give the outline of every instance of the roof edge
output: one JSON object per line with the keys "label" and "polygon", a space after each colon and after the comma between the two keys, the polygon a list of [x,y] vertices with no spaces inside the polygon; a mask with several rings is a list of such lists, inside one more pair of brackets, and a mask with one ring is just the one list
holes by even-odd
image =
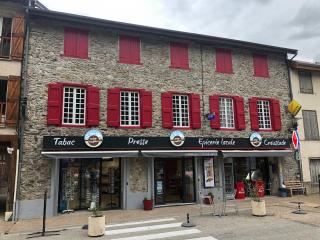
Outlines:
{"label": "roof edge", "polygon": [[285,53],[293,54],[297,54],[298,50],[294,49],[280,47],[256,43],[239,40],[225,38],[193,33],[179,31],[160,28],[146,26],[133,24],[114,21],[79,15],[55,11],[44,9],[36,9],[32,8],[29,12],[30,16],[37,17],[41,17],[59,20],[69,21],[79,23],[91,25],[110,27],[110,28],[122,30],[131,31],[142,33],[147,33],[176,38],[181,38],[187,40],[191,40],[204,43],[213,44],[213,43],[236,47],[244,47],[250,49],[280,53],[287,54]]}
{"label": "roof edge", "polygon": [[320,72],[320,64],[310,62],[300,61],[294,60],[296,61],[290,61],[290,67],[294,69],[297,69],[306,70]]}

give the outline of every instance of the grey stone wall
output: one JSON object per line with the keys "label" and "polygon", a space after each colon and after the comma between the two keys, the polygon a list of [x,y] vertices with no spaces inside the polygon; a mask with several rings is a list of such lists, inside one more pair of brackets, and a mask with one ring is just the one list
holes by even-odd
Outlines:
{"label": "grey stone wall", "polygon": [[134,158],[129,160],[131,161],[130,168],[129,180],[130,184],[130,191],[134,193],[139,192],[148,192],[148,166],[147,168],[148,163],[148,159],[146,158]]}
{"label": "grey stone wall", "polygon": [[[195,130],[185,130],[186,136],[248,137],[251,131],[249,113],[248,98],[252,96],[279,98],[282,110],[282,131],[274,132],[262,132],[263,137],[289,137],[287,130],[290,124],[290,116],[285,112],[286,105],[290,102],[287,70],[284,55],[268,53],[270,78],[259,78],[253,76],[252,52],[245,49],[233,48],[233,68],[234,74],[223,74],[215,72],[215,46],[201,46],[197,43],[189,42],[189,48],[190,70],[182,70],[169,68],[170,63],[169,54],[169,42],[174,39],[161,38],[150,35],[141,35],[141,57],[142,65],[118,64],[118,32],[104,28],[91,28],[87,26],[77,26],[90,29],[89,44],[89,60],[63,57],[63,38],[64,26],[69,25],[59,22],[39,20],[31,22],[28,75],[28,101],[25,137],[25,145],[21,173],[20,199],[35,199],[41,197],[44,188],[49,186],[51,160],[41,156],[42,136],[47,135],[83,135],[87,129],[47,126],[46,122],[47,104],[47,84],[55,82],[85,83],[95,85],[101,89],[100,122],[99,129],[106,135],[118,136],[122,135],[141,136],[167,136],[171,130],[162,128],[161,109],[161,93],[167,91],[177,91],[203,94],[201,111],[203,115],[209,112],[209,95],[220,93],[243,96],[245,100],[246,129],[242,131],[219,131],[211,129],[208,121],[202,115],[202,128]],[[123,129],[107,128],[106,123],[107,89],[116,87],[143,88],[153,92],[153,127],[146,129]]]}

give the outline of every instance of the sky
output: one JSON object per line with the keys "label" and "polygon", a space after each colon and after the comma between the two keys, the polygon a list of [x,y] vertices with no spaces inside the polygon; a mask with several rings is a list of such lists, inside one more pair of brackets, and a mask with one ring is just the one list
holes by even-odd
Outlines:
{"label": "sky", "polygon": [[117,21],[142,25],[196,33],[241,40],[295,49],[299,51],[298,56],[294,59],[309,61],[320,61],[320,0],[41,0],[39,1],[51,10],[71,13]]}

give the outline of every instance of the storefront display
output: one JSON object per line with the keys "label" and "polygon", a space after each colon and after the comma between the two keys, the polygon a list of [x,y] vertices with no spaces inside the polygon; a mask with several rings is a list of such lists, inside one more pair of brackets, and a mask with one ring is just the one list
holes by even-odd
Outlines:
{"label": "storefront display", "polygon": [[103,209],[108,209],[119,208],[120,204],[120,180],[119,159],[112,160],[88,159],[72,159],[70,160],[61,160],[60,181],[60,191],[59,210],[63,212],[67,212],[71,210],[86,209],[91,209],[99,205]]}

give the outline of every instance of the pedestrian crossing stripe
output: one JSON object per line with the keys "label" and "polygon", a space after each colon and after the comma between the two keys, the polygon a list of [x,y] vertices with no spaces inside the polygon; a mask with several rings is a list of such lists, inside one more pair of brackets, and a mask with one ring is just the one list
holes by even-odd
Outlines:
{"label": "pedestrian crossing stripe", "polygon": [[138,236],[119,238],[114,238],[110,240],[147,240],[160,239],[174,237],[186,235],[201,233],[201,231],[197,229],[190,229],[186,230],[181,230],[168,232],[152,234]]}
{"label": "pedestrian crossing stripe", "polygon": [[168,222],[176,220],[175,218],[162,218],[160,219],[153,219],[142,221],[129,222],[117,224],[111,224],[104,226],[107,228],[121,227],[135,225],[139,225],[153,223]]}
{"label": "pedestrian crossing stripe", "polygon": [[182,222],[180,222],[176,223],[163,224],[147,226],[128,228],[121,229],[109,230],[105,231],[105,235],[113,235],[129,233],[139,232],[157,230],[171,228],[181,227]]}

